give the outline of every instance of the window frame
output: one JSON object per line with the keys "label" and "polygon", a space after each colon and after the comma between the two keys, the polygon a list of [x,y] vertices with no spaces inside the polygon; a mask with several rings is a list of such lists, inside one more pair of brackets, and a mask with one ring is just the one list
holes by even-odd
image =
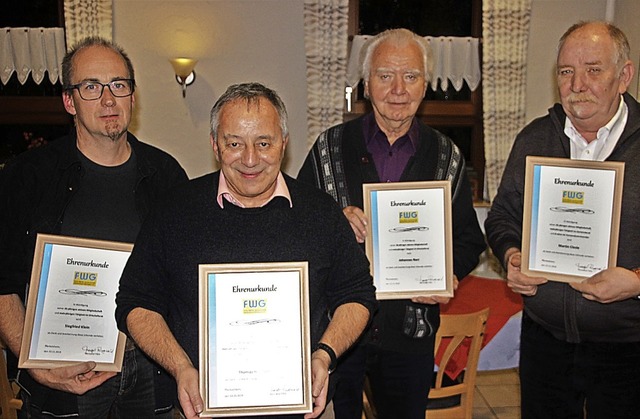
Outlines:
{"label": "window frame", "polygon": [[[471,92],[470,99],[450,101],[438,100],[424,100],[418,108],[416,115],[422,122],[434,128],[443,127],[471,127],[471,142],[470,157],[466,167],[473,167],[476,172],[477,184],[473,185],[474,201],[483,201],[485,161],[484,151],[482,82],[476,90]],[[471,36],[482,40],[482,0],[472,0],[472,11]],[[348,25],[348,33],[350,41],[358,33],[359,21],[359,0],[349,0]],[[349,120],[372,111],[372,106],[368,100],[361,98],[355,98],[352,103],[352,111],[347,113],[345,105],[344,119]],[[482,56],[482,43],[480,43],[480,56]]]}
{"label": "window frame", "polygon": [[[0,125],[24,124],[61,125],[71,123],[71,118],[65,109],[60,96],[13,96],[0,94]],[[57,0],[58,6],[57,27],[65,28],[64,13],[64,0]]]}

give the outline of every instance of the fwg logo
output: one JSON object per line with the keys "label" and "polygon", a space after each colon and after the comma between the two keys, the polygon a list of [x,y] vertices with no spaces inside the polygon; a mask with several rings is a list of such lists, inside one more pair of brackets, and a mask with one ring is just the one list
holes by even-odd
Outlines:
{"label": "fwg logo", "polygon": [[418,211],[402,211],[400,212],[399,213],[399,223],[418,223]]}
{"label": "fwg logo", "polygon": [[74,276],[73,285],[96,286],[97,284],[98,274],[93,272],[83,272],[75,271]]}
{"label": "fwg logo", "polygon": [[249,300],[243,300],[243,313],[246,314],[262,313],[266,313],[267,309],[267,299],[261,299],[257,300],[255,299],[251,299]]}
{"label": "fwg logo", "polygon": [[570,191],[564,190],[562,196],[562,201],[563,203],[574,204],[584,204],[584,192],[576,191]]}

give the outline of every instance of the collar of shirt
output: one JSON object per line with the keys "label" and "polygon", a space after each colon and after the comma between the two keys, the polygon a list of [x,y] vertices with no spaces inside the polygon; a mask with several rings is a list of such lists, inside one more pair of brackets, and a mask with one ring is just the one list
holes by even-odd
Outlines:
{"label": "collar of shirt", "polygon": [[[224,209],[224,199],[236,206],[243,208],[245,208],[244,204],[237,200],[229,189],[226,179],[222,171],[220,171],[219,183],[218,187],[217,202],[220,207]],[[289,201],[289,207],[293,206],[290,194],[282,173],[280,172],[276,179],[276,187],[273,193],[260,207],[263,207],[276,197],[283,197]]]}
{"label": "collar of shirt", "polygon": [[[388,145],[388,139],[386,135],[379,127],[375,119],[373,112],[371,112],[364,117],[363,126],[363,133],[367,147],[368,149],[374,140],[384,140]],[[407,133],[398,139],[408,136],[414,153],[417,148],[419,133],[419,126],[416,118],[414,117]]]}
{"label": "collar of shirt", "polygon": [[406,134],[399,138],[392,144],[390,144],[386,135],[379,127],[372,112],[365,117],[363,124],[363,133],[367,150],[371,155],[374,161],[380,182],[398,182],[409,160],[416,152],[419,139],[419,125],[417,120],[414,116],[410,127]]}
{"label": "collar of shirt", "polygon": [[565,123],[564,132],[570,139],[571,159],[603,161],[611,154],[621,136],[627,121],[628,115],[628,107],[624,101],[624,97],[620,96],[620,103],[617,112],[607,124],[599,129],[595,140],[588,142],[583,137],[575,128],[569,118],[565,118]]}

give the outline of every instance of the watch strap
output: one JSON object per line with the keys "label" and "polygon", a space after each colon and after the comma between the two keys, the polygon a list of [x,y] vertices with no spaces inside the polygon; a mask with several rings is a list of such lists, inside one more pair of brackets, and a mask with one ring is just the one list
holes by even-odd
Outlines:
{"label": "watch strap", "polygon": [[322,350],[326,352],[329,356],[330,358],[330,362],[328,370],[329,373],[332,373],[335,369],[337,365],[337,357],[335,351],[328,345],[322,342],[319,342],[316,347],[316,350]]}

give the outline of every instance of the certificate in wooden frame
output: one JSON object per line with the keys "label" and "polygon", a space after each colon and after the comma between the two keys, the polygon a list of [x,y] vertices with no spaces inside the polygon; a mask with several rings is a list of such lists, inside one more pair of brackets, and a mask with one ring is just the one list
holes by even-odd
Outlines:
{"label": "certificate in wooden frame", "polygon": [[293,414],[312,412],[311,362],[308,291],[308,262],[213,264],[199,265],[199,378],[204,407],[201,417],[217,417],[244,415]]}
{"label": "certificate in wooden frame", "polygon": [[580,282],[606,268],[616,266],[624,172],[624,162],[575,160],[562,158],[527,156],[525,177],[521,271],[527,275],[563,282]]}
{"label": "certificate in wooden frame", "polygon": [[38,234],[36,244],[27,302],[19,362],[19,368],[54,368],[90,361],[96,361],[95,371],[105,371],[120,372],[123,360],[126,336],[118,331],[114,315],[115,309],[115,295],[118,289],[119,279],[133,247],[127,243],[42,234]]}
{"label": "certificate in wooden frame", "polygon": [[419,181],[363,184],[364,204],[364,211],[370,222],[367,226],[367,238],[365,246],[376,288],[376,296],[379,300],[388,299],[403,299],[421,296],[453,296],[453,265],[451,203],[451,187],[449,181]]}

